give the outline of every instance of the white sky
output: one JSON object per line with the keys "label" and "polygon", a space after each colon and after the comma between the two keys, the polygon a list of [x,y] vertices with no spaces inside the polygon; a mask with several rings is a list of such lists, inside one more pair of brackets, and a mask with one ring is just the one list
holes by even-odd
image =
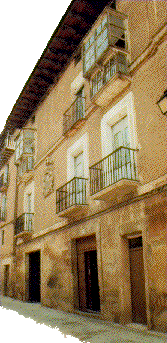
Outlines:
{"label": "white sky", "polygon": [[27,1],[19,0],[9,0],[7,1],[1,1],[1,9],[0,28],[1,36],[0,59],[1,80],[0,85],[1,102],[0,121],[0,132],[3,130],[6,120],[12,109],[35,65],[37,61],[40,57],[47,44],[47,43],[62,17],[71,1],[72,0],[31,0]]}

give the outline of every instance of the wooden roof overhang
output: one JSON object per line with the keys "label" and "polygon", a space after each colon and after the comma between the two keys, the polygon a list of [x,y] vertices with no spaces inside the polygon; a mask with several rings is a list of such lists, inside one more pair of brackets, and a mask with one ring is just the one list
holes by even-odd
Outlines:
{"label": "wooden roof overhang", "polygon": [[22,128],[44,98],[49,90],[50,86],[58,80],[60,75],[77,49],[81,41],[105,6],[109,3],[115,8],[115,1],[101,0],[73,0],[70,4],[48,43],[42,55],[35,66],[21,93],[18,98],[6,122],[6,124],[0,136],[0,150],[7,132],[12,133],[15,128]]}

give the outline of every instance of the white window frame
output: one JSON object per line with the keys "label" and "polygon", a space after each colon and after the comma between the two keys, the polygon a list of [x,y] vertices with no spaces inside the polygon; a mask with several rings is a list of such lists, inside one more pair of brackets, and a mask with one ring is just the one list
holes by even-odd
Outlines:
{"label": "white window frame", "polygon": [[24,191],[24,200],[23,205],[24,213],[28,213],[28,195],[31,194],[31,201],[32,201],[31,205],[32,213],[34,213],[34,181],[32,182],[26,186],[25,190]]}
{"label": "white window frame", "polygon": [[134,93],[130,92],[104,115],[101,121],[101,134],[102,154],[102,158],[103,158],[110,154],[113,150],[111,142],[111,127],[126,116],[127,116],[128,122],[129,135],[130,143],[130,148],[136,149],[138,147],[137,136],[136,124],[135,115],[135,111],[133,94]]}
{"label": "white window frame", "polygon": [[74,178],[75,174],[74,163],[74,158],[78,156],[81,153],[83,153],[83,159],[84,167],[83,165],[84,173],[84,178],[88,178],[89,176],[89,165],[88,146],[88,135],[87,133],[82,136],[72,145],[67,149],[67,181],[69,181]]}

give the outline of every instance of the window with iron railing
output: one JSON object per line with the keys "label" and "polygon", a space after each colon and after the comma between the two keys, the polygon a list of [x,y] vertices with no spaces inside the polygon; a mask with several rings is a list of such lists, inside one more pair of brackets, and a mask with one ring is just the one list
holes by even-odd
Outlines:
{"label": "window with iron railing", "polygon": [[23,232],[31,232],[33,228],[33,218],[34,214],[32,213],[24,213],[16,219],[15,224],[15,231],[14,229],[15,235],[19,234]]}
{"label": "window with iron railing", "polygon": [[125,16],[115,11],[108,9],[106,15],[102,17],[101,21],[96,29],[95,28],[91,35],[83,46],[83,66],[84,76],[89,71],[102,56],[105,51],[109,48],[109,46],[127,50],[126,27]]}
{"label": "window with iron railing", "polygon": [[58,189],[56,191],[56,213],[58,213],[67,209],[75,205],[85,205],[86,203],[86,179],[84,178],[78,177],[74,177],[73,179],[68,182]]}
{"label": "window with iron railing", "polygon": [[63,118],[63,134],[67,133],[70,130],[75,126],[75,124],[85,118],[85,100],[84,93],[84,89],[82,86],[82,89],[76,94],[76,98],[75,100],[66,112],[64,113]]}
{"label": "window with iron railing", "polygon": [[122,53],[117,53],[105,63],[102,70],[98,71],[92,79],[91,84],[91,88],[90,95],[91,97],[98,93],[101,88],[118,73],[127,74],[127,62],[126,55]]}
{"label": "window with iron railing", "polygon": [[92,195],[106,188],[123,179],[137,181],[137,177],[136,156],[136,150],[125,147],[119,147],[117,149],[90,168],[90,191],[91,195]]}

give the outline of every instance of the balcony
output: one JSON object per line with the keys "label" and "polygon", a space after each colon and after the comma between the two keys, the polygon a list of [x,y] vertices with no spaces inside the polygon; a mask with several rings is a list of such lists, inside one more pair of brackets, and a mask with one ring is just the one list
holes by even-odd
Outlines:
{"label": "balcony", "polygon": [[97,67],[98,63],[99,65],[103,64],[104,59],[108,58],[108,54],[112,53],[114,51],[128,51],[127,40],[127,17],[123,14],[114,10],[107,6],[97,20],[86,37],[83,42],[83,73],[85,78],[90,78],[92,74]]}
{"label": "balcony", "polygon": [[3,144],[0,149],[1,149],[1,161],[0,159],[1,164],[4,164],[11,156],[14,153],[15,149],[15,143],[13,137],[9,135],[8,134],[3,143]]}
{"label": "balcony", "polygon": [[2,208],[0,208],[0,221],[5,221],[6,219],[6,211],[2,210]]}
{"label": "balcony", "polygon": [[96,164],[90,167],[90,193],[93,199],[106,201],[110,201],[134,192],[138,185],[137,175],[136,156],[136,150],[125,147],[120,147],[103,159]]}
{"label": "balcony", "polygon": [[5,178],[4,173],[0,176],[0,192],[5,192],[7,190],[8,184],[8,177]]}
{"label": "balcony", "polygon": [[73,179],[58,189],[56,191],[56,212],[59,216],[67,218],[76,217],[77,217],[85,213],[87,206],[85,206],[86,204],[86,179],[84,178],[74,177]]}
{"label": "balcony", "polygon": [[18,179],[26,182],[33,176],[34,164],[34,160],[33,156],[29,155],[30,156],[22,156],[22,158],[20,162],[20,164],[18,164]]}
{"label": "balcony", "polygon": [[126,55],[125,55],[121,53],[117,53],[112,56],[104,65],[102,69],[97,72],[93,77],[91,81],[91,91],[90,93],[91,99],[96,105],[101,106],[105,106],[124,89],[129,85],[131,81],[129,76],[128,75],[128,70],[127,66]]}
{"label": "balcony", "polygon": [[85,98],[83,97],[79,97],[81,98],[76,98],[76,99],[72,104],[68,110],[64,113],[63,118],[63,134],[65,135],[69,135],[73,130],[77,130],[85,121]]}
{"label": "balcony", "polygon": [[34,129],[29,129],[25,128],[27,129],[23,129],[20,134],[16,141],[15,156],[15,163],[17,166],[21,164],[25,159],[31,158],[31,159],[33,158],[34,150]]}
{"label": "balcony", "polygon": [[24,213],[16,219],[15,224],[14,234],[20,237],[24,237],[27,238],[31,237],[32,233],[33,225],[33,218],[34,214],[32,213]]}

